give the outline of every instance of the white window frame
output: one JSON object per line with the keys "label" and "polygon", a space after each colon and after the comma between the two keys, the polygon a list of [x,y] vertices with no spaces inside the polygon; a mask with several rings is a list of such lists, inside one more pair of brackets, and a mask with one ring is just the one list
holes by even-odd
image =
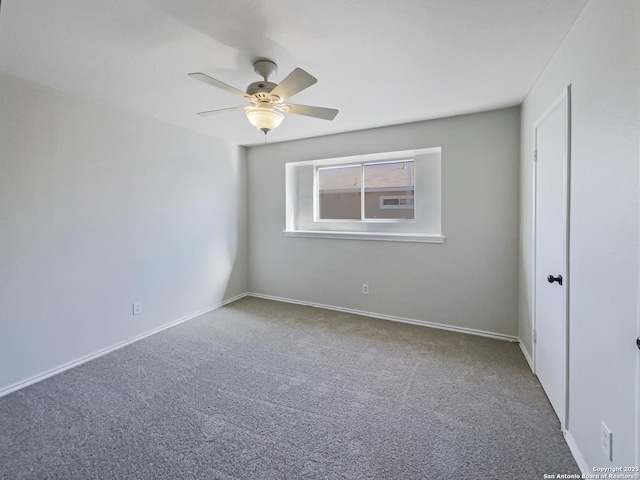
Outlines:
{"label": "white window frame", "polygon": [[[416,194],[415,179],[415,162],[414,158],[399,158],[377,161],[362,162],[350,164],[320,165],[315,165],[314,170],[314,183],[313,187],[314,203],[314,222],[337,222],[378,223],[415,223],[416,219],[415,204],[411,206],[414,212],[414,218],[409,219],[399,218],[369,218],[365,217],[365,199],[366,187],[364,179],[364,171],[365,167],[370,165],[411,162],[414,164],[414,183],[413,188],[414,192],[414,196],[404,196],[402,197],[415,198]],[[323,169],[342,168],[348,168],[350,167],[360,167],[360,203],[360,219],[336,219],[320,218],[320,192],[318,179],[319,171]],[[399,208],[408,208],[401,205]],[[386,208],[397,208],[399,207],[383,207]]]}

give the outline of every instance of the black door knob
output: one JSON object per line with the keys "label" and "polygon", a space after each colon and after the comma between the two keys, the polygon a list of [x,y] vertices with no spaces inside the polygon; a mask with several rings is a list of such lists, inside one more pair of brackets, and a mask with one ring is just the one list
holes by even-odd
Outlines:
{"label": "black door knob", "polygon": [[636,341],[636,343],[639,350],[640,348],[640,337],[638,337]]}
{"label": "black door knob", "polygon": [[559,275],[555,277],[552,275],[548,275],[547,279],[549,283],[550,283],[558,282],[559,286],[563,284],[562,275]]}

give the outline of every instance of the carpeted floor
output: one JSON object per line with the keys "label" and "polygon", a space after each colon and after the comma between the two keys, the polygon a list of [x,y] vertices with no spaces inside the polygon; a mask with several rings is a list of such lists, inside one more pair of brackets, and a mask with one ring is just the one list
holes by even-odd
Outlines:
{"label": "carpeted floor", "polygon": [[0,399],[0,479],[318,479],[541,479],[545,473],[580,473],[560,432],[558,420],[516,344],[502,341],[248,297]]}

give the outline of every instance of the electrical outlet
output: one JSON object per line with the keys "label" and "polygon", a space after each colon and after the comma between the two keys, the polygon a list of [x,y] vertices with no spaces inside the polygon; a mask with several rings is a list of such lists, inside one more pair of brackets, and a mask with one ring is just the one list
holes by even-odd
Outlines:
{"label": "electrical outlet", "polygon": [[601,423],[601,447],[607,457],[609,461],[613,461],[613,450],[612,433],[603,420]]}
{"label": "electrical outlet", "polygon": [[362,284],[362,293],[366,295],[370,294],[369,293],[369,285],[367,284]]}
{"label": "electrical outlet", "polygon": [[142,302],[134,302],[132,306],[132,313],[134,316],[142,313]]}

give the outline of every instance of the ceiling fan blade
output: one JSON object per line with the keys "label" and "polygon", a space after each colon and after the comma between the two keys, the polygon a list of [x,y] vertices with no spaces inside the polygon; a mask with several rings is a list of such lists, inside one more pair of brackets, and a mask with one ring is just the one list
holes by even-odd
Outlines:
{"label": "ceiling fan blade", "polygon": [[219,88],[245,99],[249,96],[246,93],[227,84],[200,72],[187,74],[192,78],[199,80],[203,82]]}
{"label": "ceiling fan blade", "polygon": [[285,112],[301,115],[323,119],[328,120],[333,120],[338,113],[337,109],[319,107],[295,104],[286,104],[289,108],[284,110],[287,111]]}
{"label": "ceiling fan blade", "polygon": [[239,107],[232,107],[226,108],[207,111],[200,112],[196,113],[201,116],[207,116],[214,115],[219,113],[231,111],[242,110],[246,108],[247,107],[241,106],[237,106]]}
{"label": "ceiling fan blade", "polygon": [[276,95],[283,99],[288,98],[309,87],[317,82],[317,79],[300,68],[296,68],[270,92],[272,95]]}

